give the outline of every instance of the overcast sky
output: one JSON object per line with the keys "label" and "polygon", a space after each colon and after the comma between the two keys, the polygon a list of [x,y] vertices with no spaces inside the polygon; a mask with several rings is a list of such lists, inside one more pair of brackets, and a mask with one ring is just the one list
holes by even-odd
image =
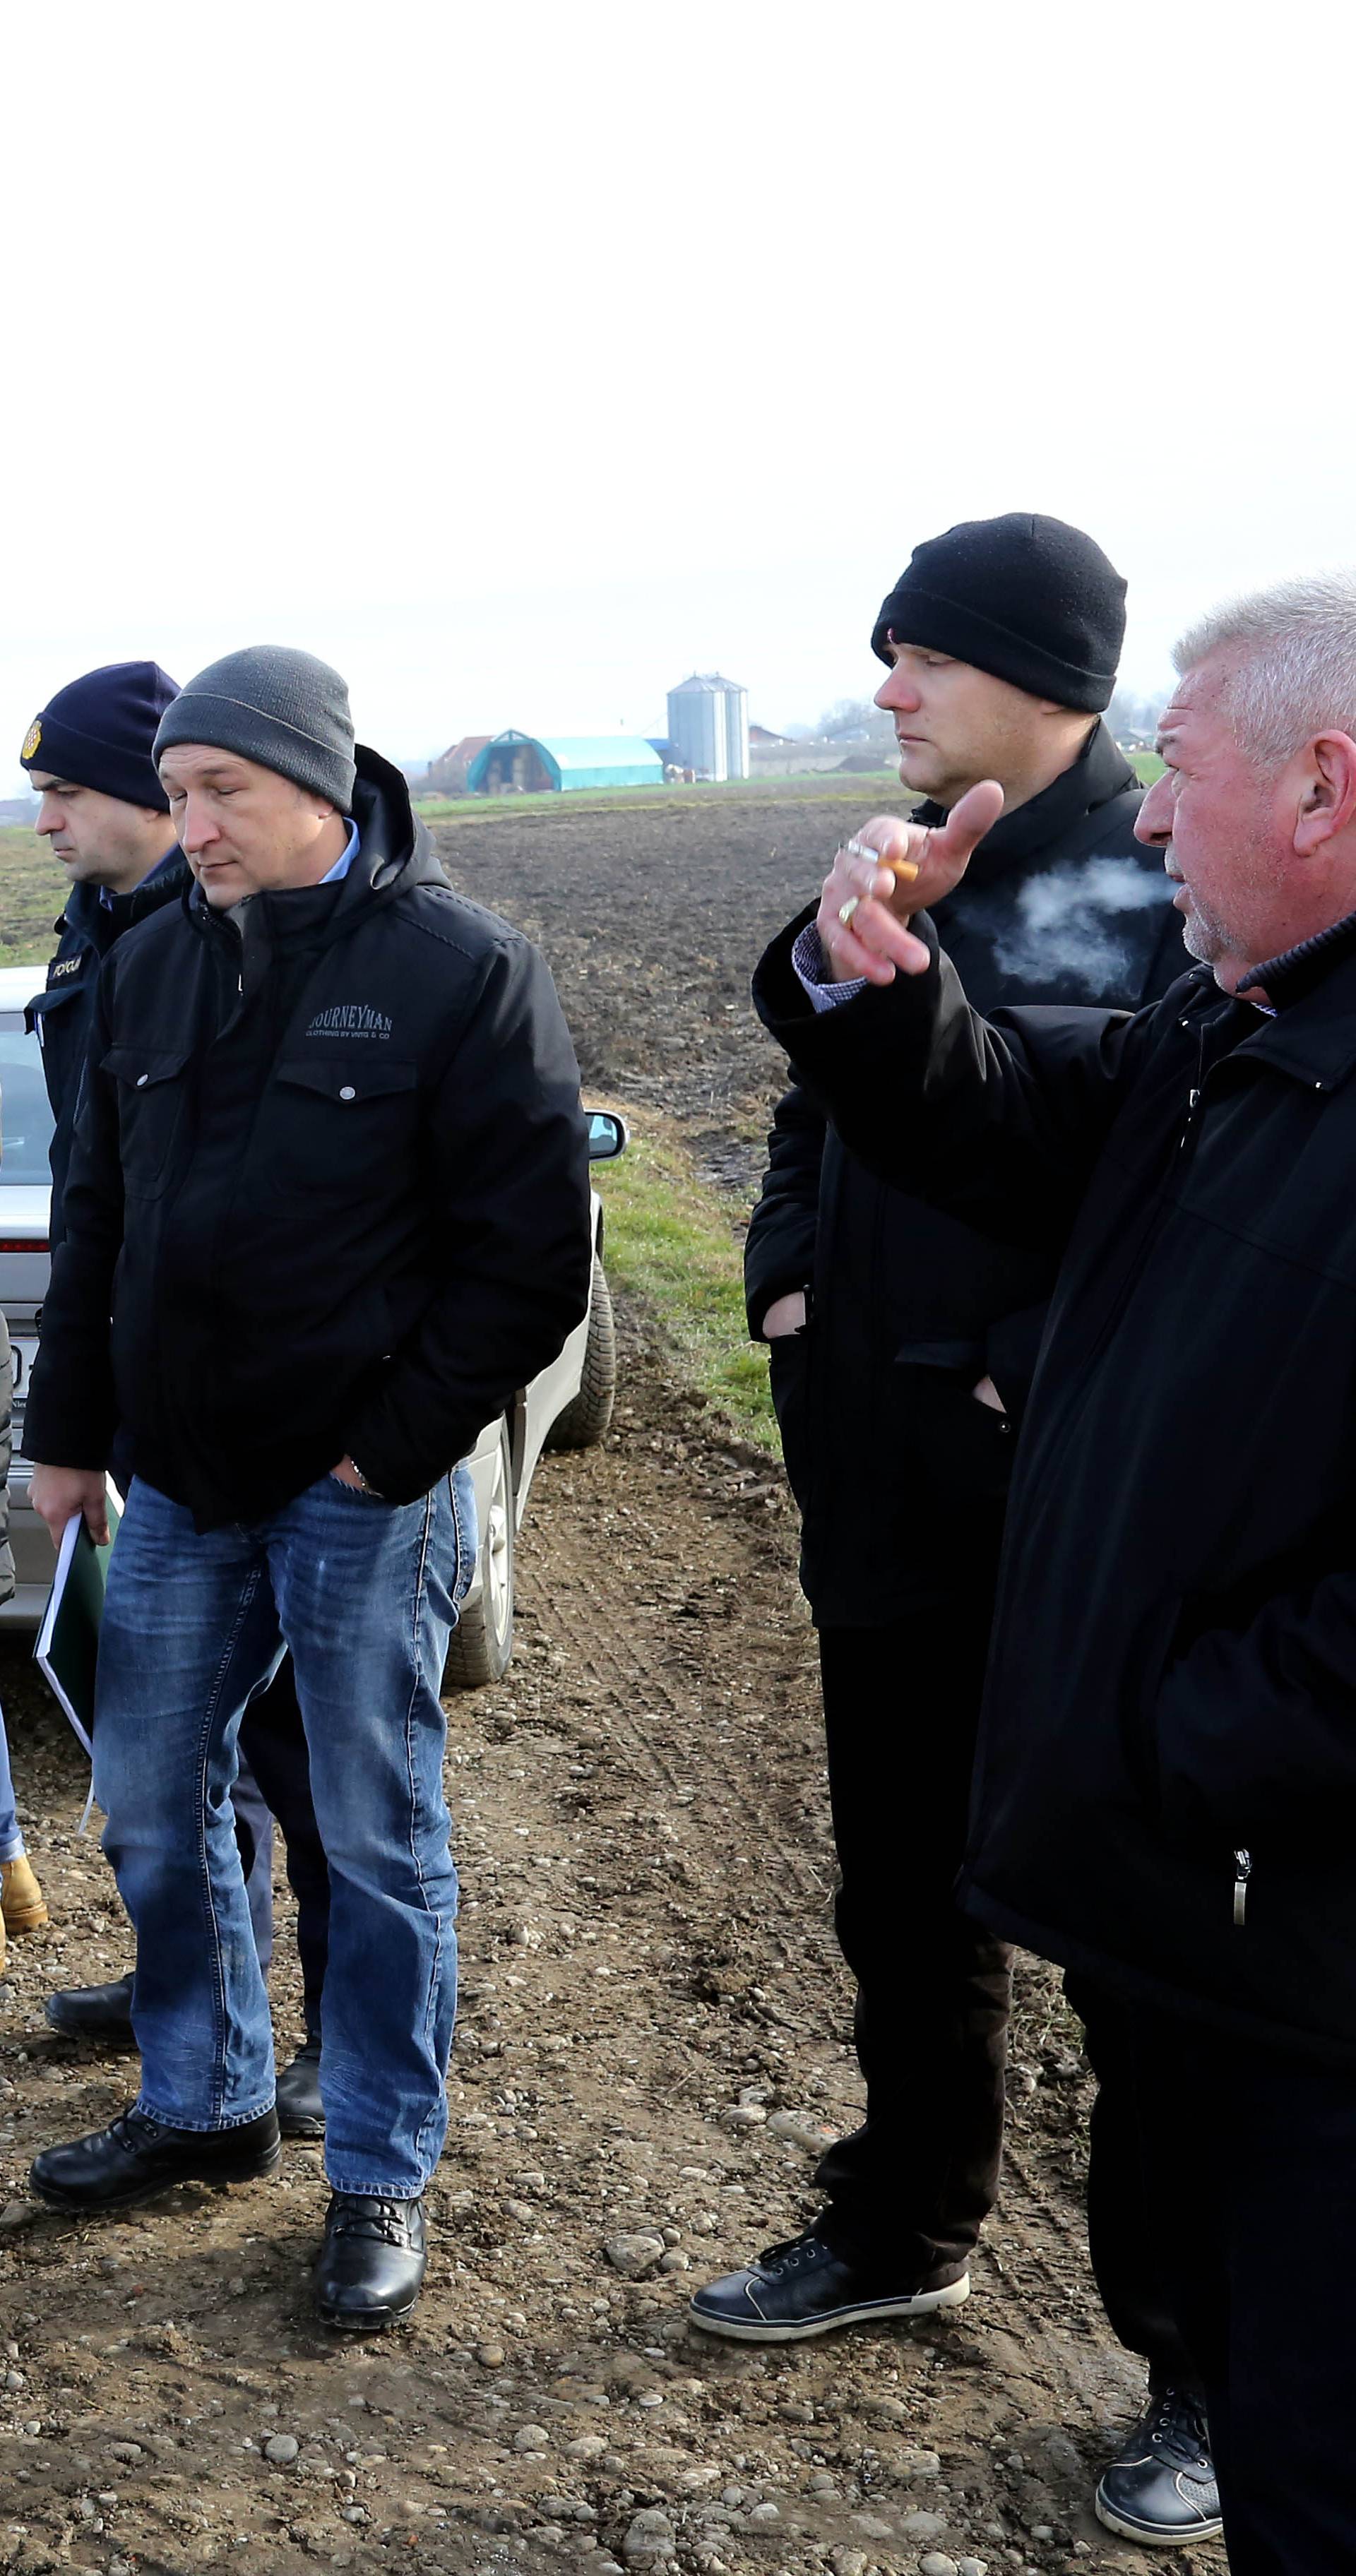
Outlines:
{"label": "overcast sky", "polygon": [[33,21],[7,111],[0,241],[7,334],[0,793],[20,783],[16,750],[32,713],[61,682],[99,661],[151,655],[181,679],[219,652],[261,638],[306,645],[345,670],[361,737],[410,760],[470,730],[659,730],[667,687],[697,666],[745,681],[753,718],[780,728],[870,684],[873,612],[916,541],[962,517],[1035,507],[1091,529],[1131,581],[1125,681],[1156,688],[1176,630],[1220,594],[1356,557],[1352,422],[1350,9],[1298,0],[1258,21],[1198,0],[1138,13],[1083,0],[921,9],[905,0],[689,0],[418,7],[409,0],[236,0],[226,9],[74,0]]}

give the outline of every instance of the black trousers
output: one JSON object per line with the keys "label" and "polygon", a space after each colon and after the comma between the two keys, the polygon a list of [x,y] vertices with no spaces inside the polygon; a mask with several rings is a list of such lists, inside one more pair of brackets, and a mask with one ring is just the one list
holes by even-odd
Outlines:
{"label": "black trousers", "polygon": [[[1151,2387],[1177,2386],[1203,2394],[1200,2374],[1178,2325],[1170,2250],[1158,2207],[1147,2187],[1142,2149],[1135,2017],[1119,1996],[1071,1974],[1064,1980],[1067,1999],[1084,2024],[1086,2047],[1098,2084],[1090,2125],[1087,2219],[1092,2268],[1105,2314],[1120,2343],[1149,2360]],[[1170,2215],[1174,2232],[1191,2235],[1194,2221],[1189,2202],[1182,2198]]]}
{"label": "black trousers", "polygon": [[[239,1733],[241,1756],[283,1835],[288,1878],[297,1902],[297,1938],[303,1978],[304,2013],[308,2035],[320,2036],[321,2000],[328,1954],[330,1876],[312,1801],[308,1751],[289,1655],[272,1682],[247,1707]],[[234,1797],[237,1837],[245,1861],[238,1780]],[[254,1917],[254,1884],[246,1862],[252,1921]]]}
{"label": "black trousers", "polygon": [[[993,1605],[987,1581],[965,1596],[948,1595],[884,1628],[819,1631],[832,1815],[841,1876],[835,1916],[840,1944],[857,1985],[855,2040],[868,2095],[865,2124],[826,2152],[815,2177],[829,2204],[824,2226],[832,2240],[905,2281],[967,2256],[996,2197],[1001,2159],[1011,1951],[958,1909],[953,1891],[965,1850],[972,1766]],[[1162,2279],[1154,2225],[1146,2211],[1129,2037],[1118,2006],[1080,1992],[1076,2006],[1089,2020],[1089,2051],[1101,2085],[1093,2131],[1092,2211],[1096,2278],[1112,2327],[1122,2342],[1148,2359],[1154,2381],[1191,2384],[1193,2373]]]}
{"label": "black trousers", "polygon": [[1349,2576],[1356,2565],[1356,2471],[1351,2456],[1356,2380],[1351,2317],[1356,2311],[1356,2071],[1284,2063],[1254,2046],[1129,2005],[1121,2010],[1146,2201],[1168,2272],[1168,2298],[1205,2392],[1232,2576]]}
{"label": "black trousers", "polygon": [[855,2041],[868,2093],[866,2123],[827,2151],[815,2176],[830,2205],[832,2239],[907,2280],[969,2254],[996,2195],[1001,2152],[1011,1952],[959,1911],[952,1892],[964,1852],[971,1772],[992,1605],[986,1595],[965,1617],[953,1601],[880,1629],[821,1629],[819,1640],[832,1815],[840,1872],[835,1928],[856,1984]]}

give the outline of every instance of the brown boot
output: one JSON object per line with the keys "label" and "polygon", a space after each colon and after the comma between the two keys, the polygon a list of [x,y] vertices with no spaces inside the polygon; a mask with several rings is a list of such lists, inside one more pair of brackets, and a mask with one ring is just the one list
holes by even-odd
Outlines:
{"label": "brown boot", "polygon": [[27,1854],[22,1854],[0,1865],[0,1911],[6,1933],[19,1937],[46,1924],[50,1917]]}

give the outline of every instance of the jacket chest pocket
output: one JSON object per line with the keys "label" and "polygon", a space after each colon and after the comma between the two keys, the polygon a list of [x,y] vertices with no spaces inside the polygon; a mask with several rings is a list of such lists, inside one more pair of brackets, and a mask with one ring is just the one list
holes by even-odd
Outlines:
{"label": "jacket chest pocket", "polygon": [[277,1178],[290,1189],[311,1190],[332,1196],[372,1193],[384,1196],[406,1177],[417,1130],[419,1103],[418,1068],[411,1062],[321,1061],[286,1061],[278,1066],[269,1159]]}
{"label": "jacket chest pocket", "polygon": [[128,1196],[145,1198],[159,1195],[166,1185],[174,1149],[186,1111],[188,1051],[168,1052],[116,1044],[103,1056],[101,1069],[116,1082],[120,1151],[124,1188]]}

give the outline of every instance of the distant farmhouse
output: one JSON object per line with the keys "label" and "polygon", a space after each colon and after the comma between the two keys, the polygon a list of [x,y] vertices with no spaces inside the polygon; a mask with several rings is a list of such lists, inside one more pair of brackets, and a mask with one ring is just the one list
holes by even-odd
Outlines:
{"label": "distant farmhouse", "polygon": [[481,735],[468,735],[461,738],[427,766],[427,771],[416,779],[412,776],[410,782],[419,793],[458,796],[467,793],[467,776],[471,763],[491,738]]}

